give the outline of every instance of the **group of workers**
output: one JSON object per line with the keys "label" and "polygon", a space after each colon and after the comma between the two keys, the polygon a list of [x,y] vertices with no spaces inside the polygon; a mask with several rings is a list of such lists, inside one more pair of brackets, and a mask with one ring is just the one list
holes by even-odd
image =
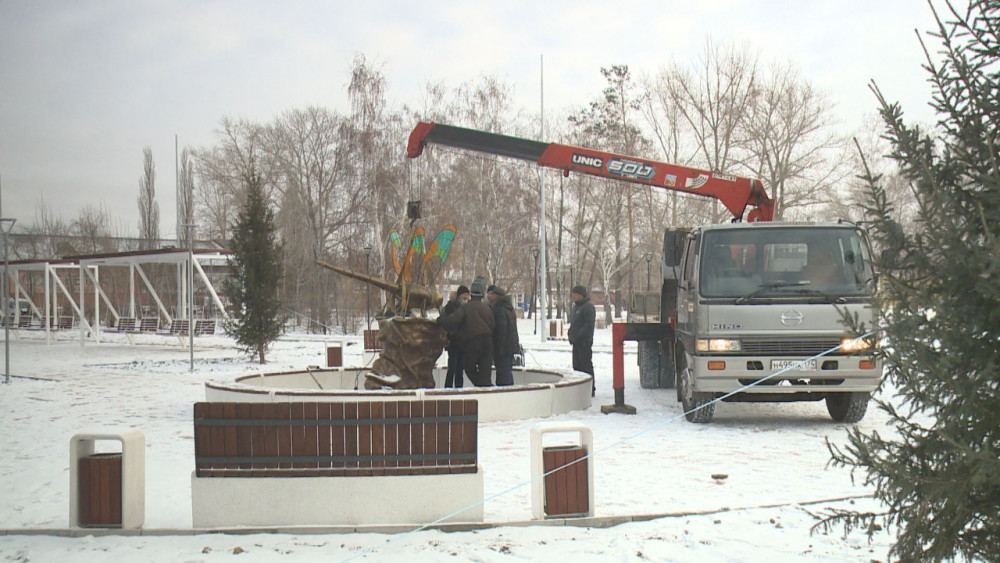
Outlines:
{"label": "group of workers", "polygon": [[[462,388],[464,383],[463,372],[475,386],[491,386],[492,367],[496,366],[496,386],[513,385],[513,370],[514,356],[520,349],[514,306],[510,295],[502,288],[492,285],[484,289],[482,279],[478,278],[468,287],[460,285],[455,295],[442,310],[438,321],[448,333],[448,369],[444,387]],[[592,349],[595,320],[595,311],[585,287],[579,284],[572,289],[574,307],[570,318],[569,341],[573,348],[572,368],[593,376]]]}

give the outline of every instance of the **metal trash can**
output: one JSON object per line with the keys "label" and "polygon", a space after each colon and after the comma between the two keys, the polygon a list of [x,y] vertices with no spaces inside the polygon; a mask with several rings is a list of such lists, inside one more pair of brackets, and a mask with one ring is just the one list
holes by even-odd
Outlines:
{"label": "metal trash can", "polygon": [[[575,422],[544,422],[532,426],[530,444],[532,496],[532,514],[534,519],[580,517],[588,517],[594,514],[594,491],[593,458],[587,455],[593,451],[593,435],[589,427]],[[544,435],[556,433],[575,433],[577,444],[543,447]]]}

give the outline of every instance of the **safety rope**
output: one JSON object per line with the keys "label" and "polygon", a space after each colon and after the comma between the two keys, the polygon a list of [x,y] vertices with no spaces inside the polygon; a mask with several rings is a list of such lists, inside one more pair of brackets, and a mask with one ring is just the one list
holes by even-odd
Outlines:
{"label": "safety rope", "polygon": [[[581,457],[526,481],[522,482],[490,496],[481,501],[459,509],[428,523],[424,524],[390,539],[386,543],[364,550],[342,561],[352,561],[434,526],[442,523],[457,515],[514,492],[532,484],[558,471],[597,456],[638,438],[699,410],[708,407],[769,380],[836,351],[843,347],[845,342],[837,346],[788,366],[731,392],[724,394],[694,408],[655,424],[623,438],[607,446],[588,453]],[[875,331],[870,331],[850,341],[853,343],[873,335]]]}

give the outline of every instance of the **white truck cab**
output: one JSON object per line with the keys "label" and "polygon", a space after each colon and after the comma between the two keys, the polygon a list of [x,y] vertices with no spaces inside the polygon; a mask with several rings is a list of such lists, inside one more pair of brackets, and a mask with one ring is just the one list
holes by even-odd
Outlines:
{"label": "white truck cab", "polygon": [[871,392],[878,387],[882,374],[881,363],[868,351],[875,338],[856,339],[843,319],[848,314],[870,330],[876,319],[873,301],[875,281],[864,232],[850,223],[804,223],[758,222],[705,226],[689,232],[682,240],[683,251],[677,264],[664,264],[665,284],[676,283],[674,371],[678,398],[691,422],[709,422],[714,414],[715,398],[725,396],[723,401],[761,401],[765,402],[825,400],[832,419],[857,423],[864,415]]}

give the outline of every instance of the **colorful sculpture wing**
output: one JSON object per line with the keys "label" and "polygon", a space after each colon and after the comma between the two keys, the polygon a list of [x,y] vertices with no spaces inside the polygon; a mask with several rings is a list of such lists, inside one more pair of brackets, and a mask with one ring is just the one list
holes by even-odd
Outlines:
{"label": "colorful sculpture wing", "polygon": [[422,227],[417,227],[414,231],[412,242],[404,260],[403,269],[403,279],[407,282],[413,282],[412,262],[415,255],[423,254],[424,250],[424,231]]}
{"label": "colorful sculpture wing", "polygon": [[414,233],[414,238],[411,246],[413,250],[415,255],[423,255],[425,251],[424,238],[425,238],[424,231],[422,227],[417,227]]}
{"label": "colorful sculpture wing", "polygon": [[450,224],[440,231],[429,247],[423,261],[426,265],[433,257],[439,257],[442,267],[446,260],[456,234],[456,229],[454,225]]}
{"label": "colorful sculpture wing", "polygon": [[391,228],[389,235],[391,248],[390,249],[390,253],[392,257],[394,269],[398,277],[402,272],[402,265],[399,258],[399,251],[402,245],[401,237],[396,228]]}
{"label": "colorful sculpture wing", "polygon": [[[425,277],[425,283],[430,284],[434,282],[446,261],[456,235],[456,229],[454,225],[450,224],[442,229],[428,248],[423,260],[424,264],[423,268]],[[431,265],[430,263],[434,258],[438,258],[437,266],[432,275],[430,272]]]}

